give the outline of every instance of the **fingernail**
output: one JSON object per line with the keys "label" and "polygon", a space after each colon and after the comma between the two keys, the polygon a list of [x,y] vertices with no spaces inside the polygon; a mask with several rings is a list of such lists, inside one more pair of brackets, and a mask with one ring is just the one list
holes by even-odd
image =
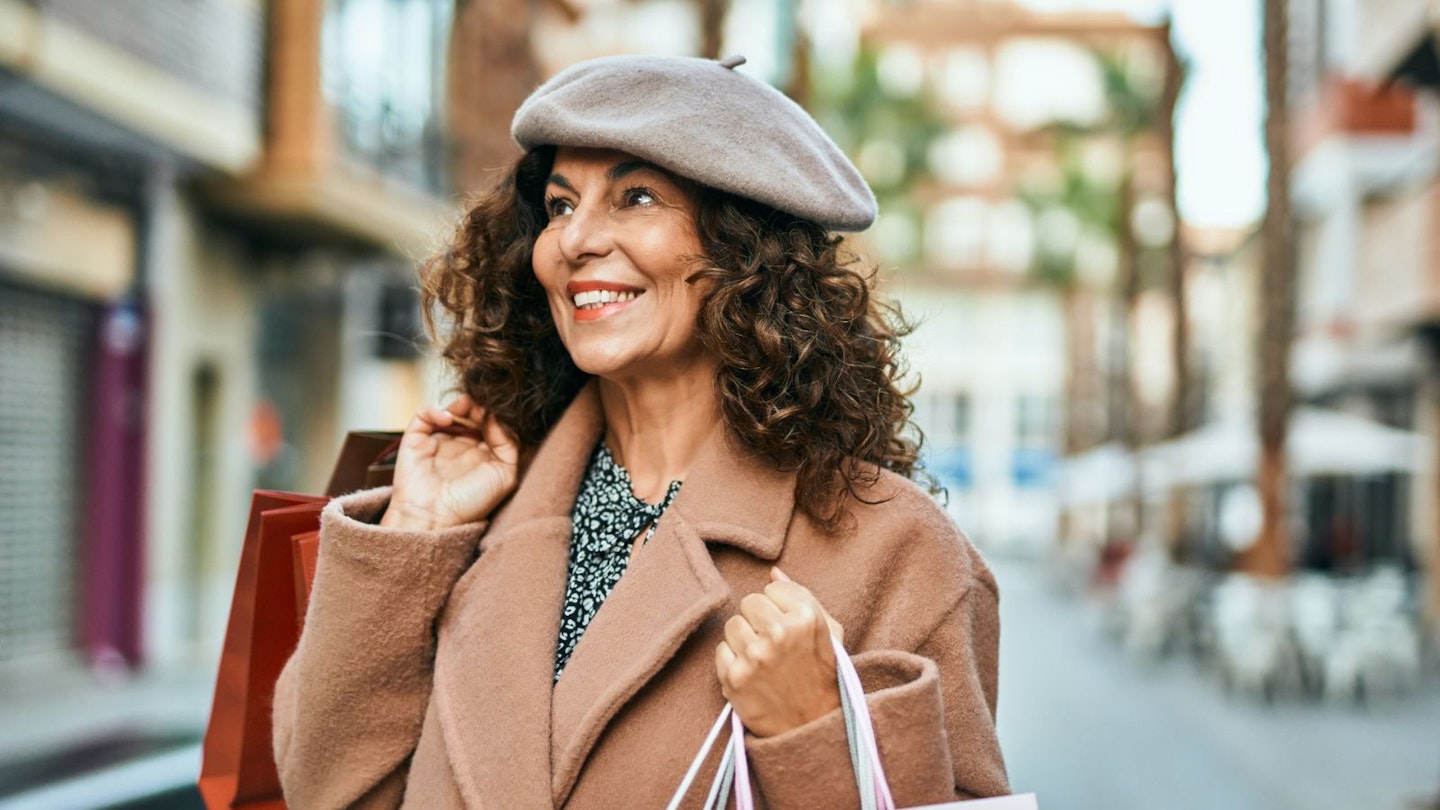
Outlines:
{"label": "fingernail", "polygon": [[776,566],[772,567],[772,571],[782,580],[786,582],[793,582],[793,580],[780,569]]}

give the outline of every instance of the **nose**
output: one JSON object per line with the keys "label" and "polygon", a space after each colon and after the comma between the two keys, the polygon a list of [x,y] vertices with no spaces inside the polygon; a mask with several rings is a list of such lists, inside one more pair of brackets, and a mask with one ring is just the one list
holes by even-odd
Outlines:
{"label": "nose", "polygon": [[611,251],[612,237],[609,218],[600,205],[581,203],[570,215],[562,230],[559,242],[562,255],[571,265],[580,265],[589,260],[605,256]]}

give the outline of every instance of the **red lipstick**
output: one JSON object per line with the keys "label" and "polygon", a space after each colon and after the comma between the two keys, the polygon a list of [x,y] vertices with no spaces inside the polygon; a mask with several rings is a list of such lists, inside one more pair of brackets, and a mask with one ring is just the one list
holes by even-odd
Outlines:
{"label": "red lipstick", "polygon": [[644,290],[635,286],[600,280],[576,280],[567,283],[566,288],[567,294],[573,297],[576,293],[595,291],[633,292],[639,293]]}
{"label": "red lipstick", "polygon": [[[572,301],[573,317],[576,322],[588,322],[598,320],[623,310],[644,294],[644,289],[634,286],[599,280],[577,280],[566,283],[566,291]],[[595,292],[628,293],[632,295],[625,300],[600,303],[594,299],[582,306],[574,306],[574,298],[578,295]]]}

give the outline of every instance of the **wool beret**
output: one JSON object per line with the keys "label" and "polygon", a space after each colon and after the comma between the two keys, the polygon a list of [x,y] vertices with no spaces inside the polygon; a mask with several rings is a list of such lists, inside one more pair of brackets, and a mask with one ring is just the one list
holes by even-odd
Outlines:
{"label": "wool beret", "polygon": [[515,114],[510,133],[525,150],[544,145],[603,148],[629,153],[698,183],[764,203],[832,230],[861,231],[873,223],[877,212],[876,198],[854,165],[803,108],[770,85],[734,69],[745,60],[737,56],[718,61],[692,57],[618,56],[588,60],[568,67],[535,90]]}

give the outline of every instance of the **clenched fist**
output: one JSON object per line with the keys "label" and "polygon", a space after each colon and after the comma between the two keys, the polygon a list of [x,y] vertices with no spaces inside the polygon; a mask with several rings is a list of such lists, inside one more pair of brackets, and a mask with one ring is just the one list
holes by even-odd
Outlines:
{"label": "clenched fist", "polygon": [[[434,530],[485,519],[516,487],[519,447],[503,428],[465,395],[443,407],[429,406],[419,411],[407,426],[401,441],[395,468],[392,499],[379,525],[413,530]],[[466,420],[476,428],[465,427]]]}
{"label": "clenched fist", "polygon": [[748,730],[758,737],[774,736],[819,718],[840,706],[836,660],[829,636],[843,640],[843,630],[807,589],[796,583],[777,568],[771,568],[771,583],[760,593],[749,594],[741,600],[741,613],[731,618],[725,626],[725,639],[716,649],[716,671],[723,692]]}

